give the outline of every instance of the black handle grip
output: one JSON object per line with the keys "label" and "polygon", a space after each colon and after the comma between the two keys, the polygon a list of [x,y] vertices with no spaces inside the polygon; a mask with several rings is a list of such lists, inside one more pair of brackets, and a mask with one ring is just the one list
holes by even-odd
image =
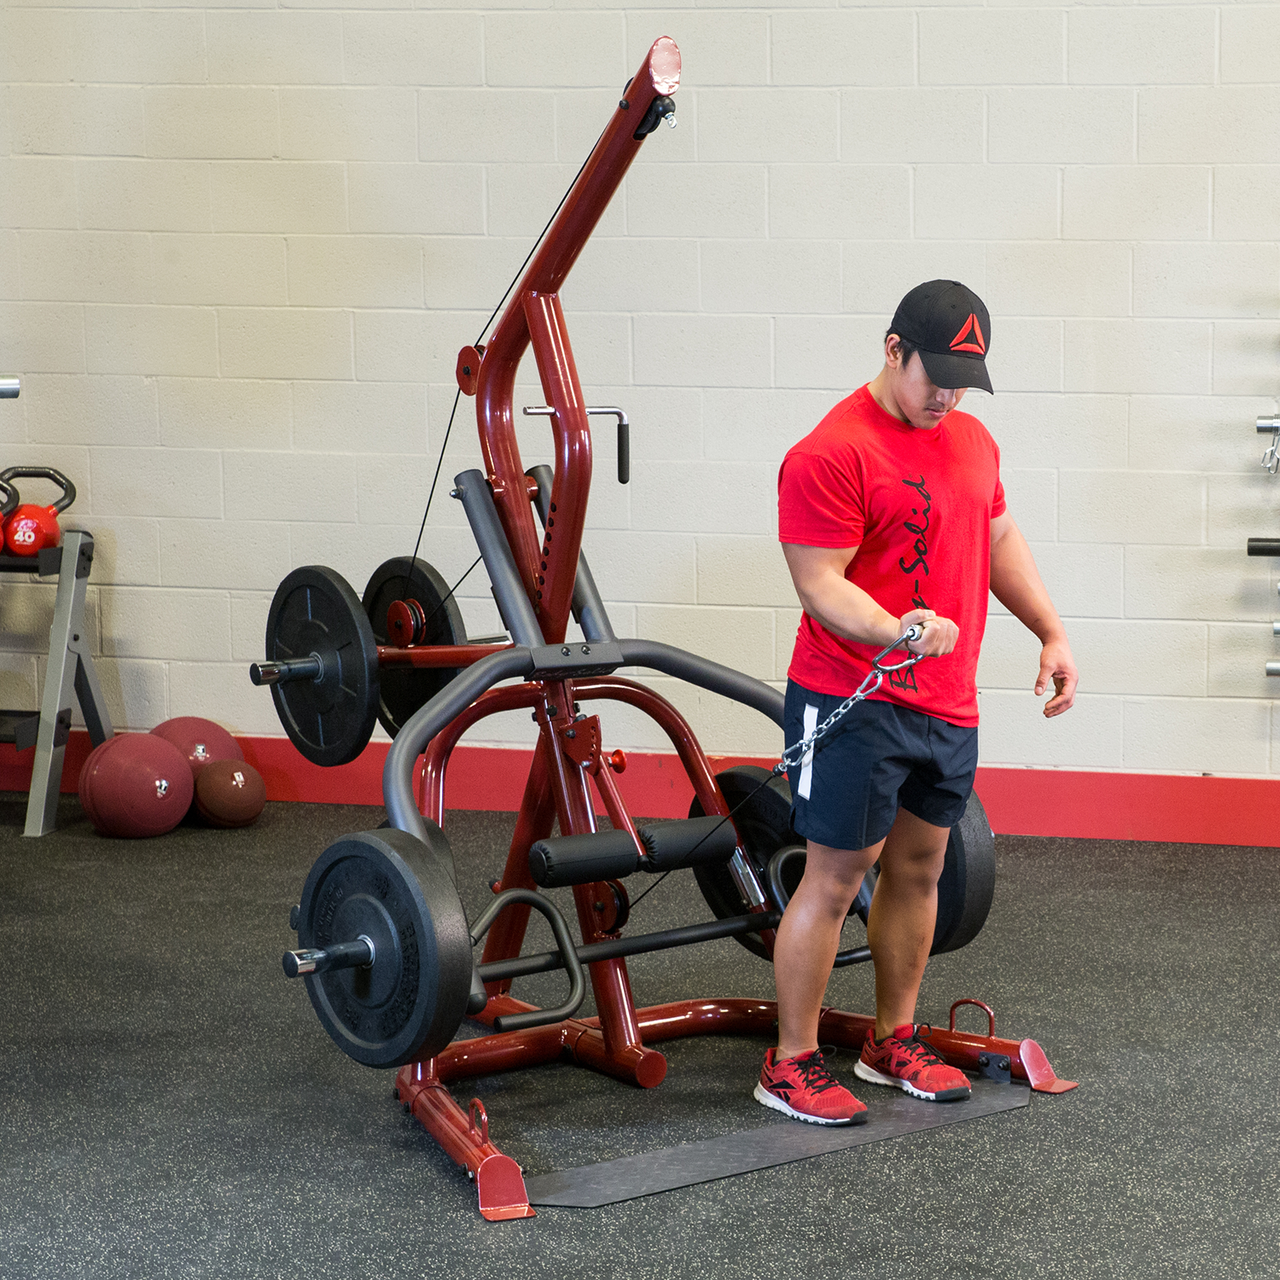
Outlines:
{"label": "black handle grip", "polygon": [[618,480],[620,484],[629,484],[630,472],[629,424],[624,418],[620,418],[617,425],[617,468]]}
{"label": "black handle grip", "polygon": [[1252,556],[1270,557],[1268,556],[1280,557],[1280,539],[1274,538],[1249,538],[1247,544],[1247,555]]}
{"label": "black handle grip", "polygon": [[51,505],[55,514],[60,513],[68,508],[74,503],[76,496],[75,486],[64,474],[54,468],[37,466],[14,466],[0,472],[0,481],[6,484],[14,478],[35,478],[48,479],[63,488],[63,495]]}
{"label": "black handle grip", "polygon": [[3,481],[0,481],[0,520],[7,518],[16,508],[19,504],[20,499],[17,489]]}
{"label": "black handle grip", "polygon": [[[499,1032],[524,1029],[556,1022],[573,1016],[585,998],[585,976],[565,920],[553,903],[533,890],[511,888],[499,894],[470,929],[472,945],[476,945],[502,911],[511,903],[520,903],[539,911],[550,924],[560,955],[570,979],[570,991],[564,1003],[553,1009],[541,1009],[499,1016],[494,1021],[494,1027]],[[473,978],[473,987],[479,985]]]}

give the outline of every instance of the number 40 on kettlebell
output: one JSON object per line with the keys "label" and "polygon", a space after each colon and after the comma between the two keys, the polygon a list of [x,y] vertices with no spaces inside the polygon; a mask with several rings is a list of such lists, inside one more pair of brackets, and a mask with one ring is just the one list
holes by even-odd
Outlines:
{"label": "number 40 on kettlebell", "polygon": [[[0,472],[0,514],[3,518],[2,532],[4,547],[11,555],[34,556],[42,549],[57,546],[62,535],[57,516],[72,505],[76,496],[75,486],[67,477],[54,468],[35,466],[14,466]],[[61,497],[49,506],[21,502],[18,492],[12,481],[18,478],[47,479],[60,486],[63,492]]]}

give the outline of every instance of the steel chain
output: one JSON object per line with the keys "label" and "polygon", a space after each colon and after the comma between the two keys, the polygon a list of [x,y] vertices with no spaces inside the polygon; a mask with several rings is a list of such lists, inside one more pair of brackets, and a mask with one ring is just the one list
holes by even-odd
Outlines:
{"label": "steel chain", "polygon": [[827,734],[853,706],[876,692],[887,674],[911,667],[925,655],[913,654],[900,663],[883,665],[884,658],[906,642],[918,639],[922,633],[922,626],[913,625],[876,656],[867,675],[854,693],[837,707],[832,713],[807,736],[784,750],[778,764],[772,771],[772,775],[780,775],[793,765],[799,765],[819,740]]}

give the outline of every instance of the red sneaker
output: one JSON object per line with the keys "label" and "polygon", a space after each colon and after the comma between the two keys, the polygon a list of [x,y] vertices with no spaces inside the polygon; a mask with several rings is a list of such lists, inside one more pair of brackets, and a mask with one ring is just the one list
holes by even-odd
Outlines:
{"label": "red sneaker", "polygon": [[826,1067],[821,1050],[816,1050],[780,1061],[776,1060],[776,1048],[767,1051],[759,1082],[754,1088],[754,1096],[761,1104],[796,1119],[818,1124],[837,1125],[865,1123],[867,1108],[836,1080]]}
{"label": "red sneaker", "polygon": [[916,1097],[937,1102],[959,1101],[971,1097],[969,1080],[962,1071],[948,1065],[918,1033],[914,1024],[902,1024],[880,1042],[868,1033],[854,1071],[858,1077],[869,1082],[897,1087]]}

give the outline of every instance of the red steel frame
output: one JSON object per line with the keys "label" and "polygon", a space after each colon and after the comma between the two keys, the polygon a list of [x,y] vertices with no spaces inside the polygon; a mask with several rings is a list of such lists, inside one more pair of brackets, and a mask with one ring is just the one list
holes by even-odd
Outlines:
{"label": "red steel frame", "polygon": [[[654,99],[676,92],[681,60],[674,42],[664,36],[654,43],[590,156],[485,348],[465,348],[458,359],[461,389],[476,396],[478,424],[488,478],[501,522],[546,643],[560,643],[566,634],[590,487],[592,460],[589,420],[557,292],[642,144],[633,136]],[[773,1035],[777,1015],[774,1001],[692,1000],[637,1010],[623,957],[588,965],[598,1015],[455,1042],[434,1058],[404,1065],[396,1077],[400,1100],[477,1182],[481,1212],[489,1220],[532,1216],[519,1167],[489,1140],[487,1115],[477,1098],[465,1112],[447,1090],[453,1080],[568,1059],[649,1089],[665,1077],[667,1060],[650,1044],[686,1035],[716,1033]],[[527,865],[530,845],[549,834],[555,819],[563,835],[595,831],[592,782],[614,827],[636,833],[610,773],[623,762],[602,754],[598,717],[577,718],[579,702],[597,699],[625,702],[648,714],[667,733],[706,813],[728,813],[709,763],[686,721],[668,702],[644,686],[617,676],[535,682],[489,690],[429,743],[420,779],[419,802],[422,813],[442,824],[446,765],[461,735],[481,719],[501,711],[532,708],[540,733],[502,878],[495,890],[535,887]],[[540,539],[531,508],[532,491],[517,448],[512,401],[518,364],[531,343],[551,416],[556,462],[548,523]],[[992,1017],[986,1037],[939,1029],[932,1034],[935,1047],[958,1066],[976,1067],[981,1055],[1009,1060],[1011,1075],[1051,1093],[1073,1086],[1056,1078],[1035,1041],[997,1040]],[[501,646],[465,645],[378,650],[382,664],[445,667],[469,665]],[[514,903],[496,920],[485,941],[484,962],[519,956],[531,908]],[[584,945],[619,935],[595,904],[613,896],[607,885],[578,885],[574,900]],[[825,1009],[820,1026],[823,1040],[858,1049],[874,1019]],[[508,980],[488,983],[489,1001],[479,1021],[534,1007],[512,998]],[[774,934],[765,930],[760,936],[771,952]]]}

